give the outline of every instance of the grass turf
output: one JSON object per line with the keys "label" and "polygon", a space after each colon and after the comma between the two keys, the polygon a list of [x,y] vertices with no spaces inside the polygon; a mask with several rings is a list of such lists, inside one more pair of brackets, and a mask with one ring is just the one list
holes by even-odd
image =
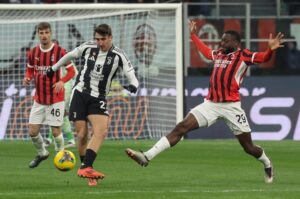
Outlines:
{"label": "grass turf", "polygon": [[[98,183],[96,187],[87,187],[87,180],[76,176],[76,168],[68,172],[59,172],[53,165],[54,150],[52,146],[50,150],[51,155],[48,160],[42,162],[40,166],[34,169],[29,169],[28,164],[35,154],[32,143],[28,141],[0,141],[0,167],[1,171],[0,182],[0,198],[7,199],[20,198],[65,199],[70,198],[75,199],[117,198],[142,199],[147,198],[198,199],[211,199],[215,198],[228,199],[298,199],[300,195],[299,185],[300,181],[300,151],[299,142],[292,141],[256,142],[264,148],[273,161],[275,168],[275,179],[273,184],[265,184],[263,180],[263,169],[262,164],[244,153],[236,140],[184,140],[175,147],[164,152],[151,161],[147,168],[141,167],[126,156],[124,150],[128,147],[146,150],[156,142],[152,140],[142,141],[106,141],[94,165],[95,169],[99,170],[106,174],[106,178]],[[76,149],[72,149],[79,161]],[[77,162],[77,169],[80,164]]]}

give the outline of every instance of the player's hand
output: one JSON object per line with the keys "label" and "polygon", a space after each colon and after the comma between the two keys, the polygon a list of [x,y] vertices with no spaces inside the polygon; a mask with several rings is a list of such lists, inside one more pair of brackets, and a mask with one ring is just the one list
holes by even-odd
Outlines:
{"label": "player's hand", "polygon": [[135,86],[130,84],[129,86],[125,86],[123,87],[131,93],[136,93],[137,92],[137,88]]}
{"label": "player's hand", "polygon": [[55,88],[55,93],[57,94],[63,90],[64,88],[64,82],[63,81],[60,81],[56,82],[53,86],[54,90]]}
{"label": "player's hand", "polygon": [[23,80],[23,85],[25,86],[29,86],[31,79],[27,77],[26,76]]}
{"label": "player's hand", "polygon": [[276,50],[277,48],[284,47],[283,43],[284,43],[283,39],[284,35],[284,33],[283,35],[280,31],[274,39],[271,32],[270,36],[269,34],[269,42],[268,40],[269,48],[272,50]]}
{"label": "player's hand", "polygon": [[189,24],[190,33],[193,34],[193,33],[196,34],[196,22],[191,20],[190,19]]}
{"label": "player's hand", "polygon": [[50,67],[46,70],[46,74],[48,78],[52,78],[54,76],[54,72],[52,68],[53,67]]}

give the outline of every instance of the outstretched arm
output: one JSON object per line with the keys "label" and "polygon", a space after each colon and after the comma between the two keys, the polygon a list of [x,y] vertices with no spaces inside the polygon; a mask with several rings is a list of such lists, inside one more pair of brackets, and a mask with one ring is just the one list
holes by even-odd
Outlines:
{"label": "outstretched arm", "polygon": [[74,50],[66,54],[55,64],[51,67],[53,71],[57,71],[60,67],[66,64],[72,60],[73,60],[77,57],[77,53],[76,50]]}
{"label": "outstretched arm", "polygon": [[254,61],[256,63],[261,63],[269,61],[272,56],[272,51],[273,51],[279,48],[284,47],[283,43],[284,43],[283,39],[284,35],[280,31],[274,39],[272,35],[273,34],[270,34],[268,43],[269,47],[265,52],[259,52],[255,54]]}
{"label": "outstretched arm", "polygon": [[51,67],[48,68],[46,72],[47,76],[50,78],[52,78],[54,74],[55,70],[56,71],[62,66],[66,64],[72,60],[75,60],[73,59],[77,58],[77,51],[75,48],[74,50],[66,54],[55,64]]}
{"label": "outstretched arm", "polygon": [[196,46],[199,51],[208,59],[213,59],[212,54],[212,50],[206,45],[197,37],[195,33],[196,33],[196,22],[192,21],[189,21],[189,27],[191,35],[191,38],[193,42]]}

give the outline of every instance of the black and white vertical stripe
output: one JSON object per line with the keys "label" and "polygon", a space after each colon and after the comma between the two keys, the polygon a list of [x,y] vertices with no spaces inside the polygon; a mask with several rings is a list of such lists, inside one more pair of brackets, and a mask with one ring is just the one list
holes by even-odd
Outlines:
{"label": "black and white vertical stripe", "polygon": [[92,96],[97,98],[104,97],[107,95],[110,89],[111,82],[116,73],[119,66],[123,71],[125,75],[133,70],[134,70],[126,56],[122,50],[114,46],[112,46],[110,50],[106,52],[101,52],[97,46],[95,42],[86,42],[77,48],[78,56],[82,56],[85,60],[84,66],[82,67],[77,76],[74,88],[75,89],[81,92],[87,93]]}

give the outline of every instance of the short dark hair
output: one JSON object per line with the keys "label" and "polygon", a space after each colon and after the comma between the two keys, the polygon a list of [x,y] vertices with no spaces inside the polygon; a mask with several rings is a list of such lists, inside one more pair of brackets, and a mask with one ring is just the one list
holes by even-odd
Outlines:
{"label": "short dark hair", "polygon": [[42,30],[48,29],[48,27],[51,31],[51,27],[50,23],[46,22],[42,22],[38,24],[37,27],[37,31]]}
{"label": "short dark hair", "polygon": [[233,30],[228,30],[224,32],[224,34],[228,34],[232,35],[235,39],[237,41],[240,43],[241,41],[241,37],[239,33],[237,31]]}
{"label": "short dark hair", "polygon": [[94,33],[94,34],[97,33],[103,36],[108,36],[106,35],[110,36],[112,35],[112,31],[110,26],[107,24],[103,24],[99,25],[95,28]]}

